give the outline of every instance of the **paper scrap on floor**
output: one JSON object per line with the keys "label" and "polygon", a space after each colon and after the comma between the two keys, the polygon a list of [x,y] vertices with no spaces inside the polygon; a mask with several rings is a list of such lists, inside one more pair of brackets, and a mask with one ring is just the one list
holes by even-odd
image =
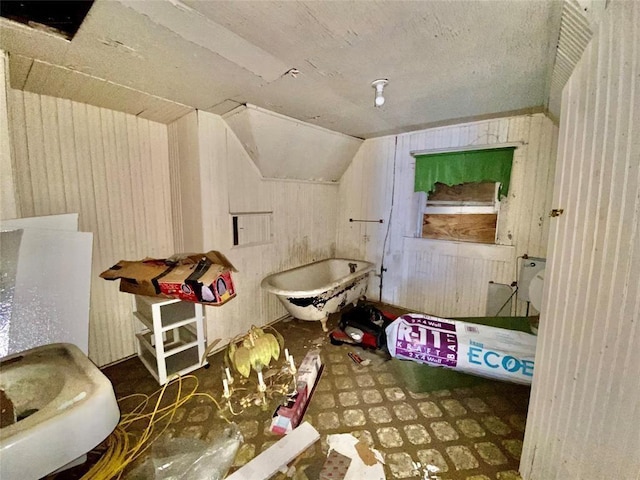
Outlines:
{"label": "paper scrap on floor", "polygon": [[385,480],[384,465],[384,460],[381,453],[361,442],[357,438],[350,434],[335,434],[327,436],[327,442],[330,451],[333,450],[351,459],[351,462],[343,480]]}

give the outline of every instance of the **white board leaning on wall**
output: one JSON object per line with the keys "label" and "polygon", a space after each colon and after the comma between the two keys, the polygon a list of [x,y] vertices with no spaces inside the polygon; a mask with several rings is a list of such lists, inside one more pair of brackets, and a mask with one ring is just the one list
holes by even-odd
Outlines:
{"label": "white board leaning on wall", "polygon": [[0,357],[45,344],[61,342],[73,343],[88,355],[88,337],[92,247],[93,233],[78,232],[78,214],[65,214],[1,221],[0,226],[0,324]]}

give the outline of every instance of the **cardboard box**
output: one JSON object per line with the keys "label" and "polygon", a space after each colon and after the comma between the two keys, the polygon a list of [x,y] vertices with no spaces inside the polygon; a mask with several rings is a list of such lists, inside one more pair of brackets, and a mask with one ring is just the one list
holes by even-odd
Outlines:
{"label": "cardboard box", "polygon": [[99,276],[108,280],[115,280],[120,279],[120,291],[139,295],[175,298],[187,301],[219,306],[234,298],[236,293],[232,278],[231,272],[237,271],[224,255],[215,251],[211,251],[205,254],[199,254],[176,256],[166,259],[146,259],[139,261],[121,261],[104,272]]}

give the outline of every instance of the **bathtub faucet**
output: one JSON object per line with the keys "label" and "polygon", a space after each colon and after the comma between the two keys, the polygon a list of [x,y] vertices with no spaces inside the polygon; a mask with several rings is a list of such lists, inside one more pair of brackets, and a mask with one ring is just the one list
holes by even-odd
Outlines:
{"label": "bathtub faucet", "polygon": [[349,268],[350,272],[351,273],[355,273],[357,269],[357,263],[348,263]]}

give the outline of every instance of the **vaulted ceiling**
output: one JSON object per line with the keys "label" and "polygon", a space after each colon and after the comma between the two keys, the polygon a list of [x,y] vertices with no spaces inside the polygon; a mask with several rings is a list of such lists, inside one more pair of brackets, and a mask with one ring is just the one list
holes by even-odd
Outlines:
{"label": "vaulted ceiling", "polygon": [[[222,115],[245,103],[352,136],[366,138],[439,124],[516,112],[542,111],[548,108],[563,14],[563,2],[548,0],[297,1],[97,0],[71,42],[45,29],[36,29],[4,19],[0,19],[0,48],[9,53],[11,87],[107,107],[167,123],[195,108]],[[382,108],[373,107],[374,90],[370,82],[380,78],[389,79]]]}

